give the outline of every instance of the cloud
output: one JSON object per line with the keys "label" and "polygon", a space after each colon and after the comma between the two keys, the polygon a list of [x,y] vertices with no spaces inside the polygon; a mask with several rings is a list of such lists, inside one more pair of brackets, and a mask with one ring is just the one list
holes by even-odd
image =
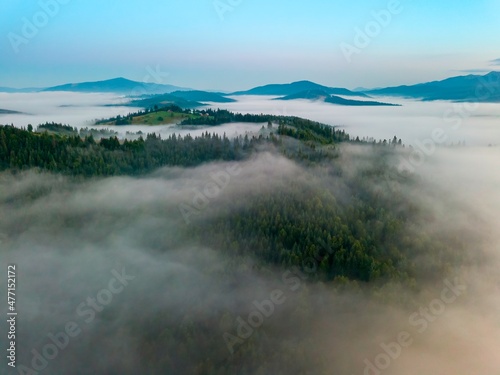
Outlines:
{"label": "cloud", "polygon": [[499,66],[500,64],[500,58],[492,60],[490,62],[491,65]]}
{"label": "cloud", "polygon": [[[469,126],[464,126],[457,130],[448,130],[449,142],[467,141],[468,145],[486,145],[499,137],[499,129],[496,120],[500,114],[500,108],[486,104],[479,104],[472,112],[467,110],[454,112],[455,105],[445,102],[421,102],[396,98],[380,98],[380,101],[396,102],[402,107],[357,107],[339,106],[326,103],[303,100],[295,101],[285,101],[273,100],[269,97],[244,96],[235,98],[238,102],[225,104],[220,103],[214,104],[211,108],[220,108],[242,113],[267,113],[286,116],[297,116],[344,128],[347,132],[355,137],[372,137],[378,139],[391,139],[395,135],[407,144],[413,144],[417,140],[428,138],[436,128],[446,127],[457,118],[463,116],[462,112],[467,113]],[[0,124],[13,124],[18,127],[54,121],[77,127],[92,127],[90,120],[115,116],[119,114],[125,115],[134,109],[127,107],[107,107],[101,105],[107,103],[117,103],[122,99],[107,94],[47,93],[14,94],[0,93],[2,108],[27,112],[31,115],[0,115]],[[195,136],[208,131],[231,137],[236,134],[253,133],[259,130],[261,125],[257,124],[237,124],[233,123],[218,127],[182,128],[170,125],[150,127],[140,126],[105,126],[116,132],[122,137],[126,137],[126,132],[155,132],[165,138],[172,134],[183,135],[189,133]],[[452,115],[446,115],[450,110],[454,110]],[[67,108],[60,105],[72,105]]]}
{"label": "cloud", "polygon": [[[190,169],[165,168],[140,179],[125,177],[83,181],[43,173],[27,172],[16,175],[0,174],[0,210],[10,214],[0,216],[1,264],[17,263],[19,277],[18,308],[23,317],[19,326],[18,364],[31,365],[33,349],[40,352],[51,343],[49,335],[63,331],[67,322],[76,322],[82,330],[41,373],[103,374],[118,373],[124,375],[175,369],[177,375],[197,373],[193,365],[201,363],[219,374],[233,374],[242,367],[266,373],[300,373],[304,369],[317,374],[338,373],[362,374],[368,361],[374,363],[403,330],[411,335],[413,343],[402,350],[384,373],[415,375],[426,372],[464,374],[490,374],[500,367],[498,353],[500,332],[498,324],[499,290],[496,291],[498,243],[500,202],[498,198],[497,149],[460,149],[435,153],[430,162],[418,168],[419,178],[414,187],[401,193],[422,213],[422,229],[446,238],[448,233],[477,234],[474,238],[464,238],[463,242],[474,245],[463,257],[482,251],[481,245],[488,245],[489,265],[466,266],[457,272],[467,284],[468,293],[447,306],[442,313],[431,314],[429,319],[418,316],[427,326],[423,333],[408,319],[421,308],[435,307],[444,285],[442,280],[415,291],[390,283],[379,288],[380,300],[368,298],[358,291],[339,292],[328,284],[301,281],[299,289],[293,292],[282,280],[283,268],[260,269],[256,258],[236,259],[191,239],[178,208],[179,202],[191,202],[194,188],[206,185],[213,173],[231,167],[233,163],[214,163]],[[329,174],[326,165],[317,170],[305,168],[268,150],[240,164],[241,173],[231,179],[224,190],[200,214],[194,225],[210,222],[228,212],[244,212],[252,202],[251,197],[286,193],[290,182],[312,189],[331,189],[339,202],[349,202],[351,194],[344,184],[347,180],[360,178],[376,158],[369,147],[342,147],[341,173]],[[254,301],[268,300],[273,290],[280,290],[286,298],[233,356],[229,352],[223,338],[225,332],[236,333],[236,317],[248,318],[255,309]],[[100,310],[90,321],[88,298],[102,299],[114,275],[113,270],[125,272],[134,278],[106,304],[98,303]],[[389,190],[373,183],[381,197],[392,195]],[[437,260],[417,259],[425,270]],[[410,306],[390,302],[404,295]],[[250,358],[259,358],[258,363],[251,363]]]}
{"label": "cloud", "polygon": [[[408,145],[415,145],[415,142],[429,138],[435,129],[445,129],[449,142],[457,143],[466,140],[468,145],[487,145],[491,143],[500,143],[500,141],[491,141],[499,139],[500,131],[497,122],[500,111],[499,107],[486,104],[478,104],[473,111],[465,109],[457,109],[455,104],[447,102],[422,102],[397,98],[379,98],[380,101],[386,101],[401,104],[401,107],[353,107],[332,105],[327,103],[304,100],[290,101],[270,100],[270,97],[262,97],[248,96],[243,98],[237,97],[238,102],[225,104],[218,107],[241,113],[269,113],[279,115],[302,117],[334,126],[339,126],[352,136],[367,137],[372,137],[376,139],[392,139],[395,135]],[[463,119],[468,125],[457,129],[451,125],[456,119]]]}
{"label": "cloud", "polygon": [[491,69],[481,69],[477,68],[479,69],[470,69],[458,70],[454,70],[454,72],[469,73],[473,73],[471,74],[478,73],[487,73],[491,72]]}

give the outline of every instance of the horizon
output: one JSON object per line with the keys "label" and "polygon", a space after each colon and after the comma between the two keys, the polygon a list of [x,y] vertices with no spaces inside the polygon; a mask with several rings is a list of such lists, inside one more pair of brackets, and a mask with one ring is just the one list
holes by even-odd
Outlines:
{"label": "horizon", "polygon": [[0,26],[2,59],[0,69],[4,73],[0,85],[13,88],[50,87],[72,82],[98,81],[121,76],[134,81],[167,84],[206,90],[234,91],[275,82],[295,82],[297,77],[329,86],[347,88],[393,86],[433,81],[470,73],[485,74],[500,67],[500,57],[490,36],[500,34],[500,24],[497,16],[500,4],[494,0],[452,2],[447,0],[441,2],[401,0],[362,0],[353,4],[348,1],[306,3],[302,1],[269,3],[262,0],[210,0],[201,3],[193,0],[167,2],[153,1],[148,4],[112,1],[105,4],[92,0],[84,3],[68,0],[39,0],[21,7],[13,3],[4,5],[5,22]]}
{"label": "horizon", "polygon": [[[338,86],[330,86],[326,85],[321,82],[313,81],[305,79],[298,79],[290,82],[272,82],[262,85],[256,85],[249,87],[236,89],[231,91],[227,90],[219,90],[212,88],[201,89],[196,87],[190,87],[180,86],[167,82],[159,84],[167,86],[169,85],[184,89],[195,91],[206,91],[215,92],[219,91],[228,94],[240,91],[247,91],[258,87],[270,85],[284,85],[302,82],[308,82],[329,87],[345,88]],[[60,84],[48,86],[40,87],[28,86],[20,87],[4,86],[0,85],[1,88],[16,89],[37,89],[42,90],[59,86],[75,84],[92,83],[96,83],[117,80],[125,80],[136,83],[145,84],[151,83],[155,85],[155,82],[141,81],[136,81],[130,78],[122,76],[98,80],[93,80],[76,82],[65,82]],[[452,78],[474,76],[485,76],[494,73],[500,73],[500,70],[493,70],[483,73],[475,73],[461,74],[442,78],[437,81],[439,81]],[[347,89],[351,90],[365,91],[378,89],[380,87],[365,87],[358,86],[354,87],[344,87]],[[425,82],[418,82],[409,84],[402,83],[399,85],[394,85],[394,87],[408,85],[412,85],[433,82],[431,81],[427,81]]]}

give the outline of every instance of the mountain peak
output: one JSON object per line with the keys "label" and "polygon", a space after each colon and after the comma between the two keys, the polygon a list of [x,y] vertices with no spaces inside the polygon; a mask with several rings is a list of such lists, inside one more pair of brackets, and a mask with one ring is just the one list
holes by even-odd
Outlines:
{"label": "mountain peak", "polygon": [[436,100],[446,100],[460,102],[489,102],[496,103],[500,102],[500,94],[498,91],[498,80],[500,77],[500,72],[493,71],[484,75],[474,75],[472,74],[447,78],[443,80],[417,84],[416,85],[391,87],[367,91],[368,94],[390,96],[396,96],[429,101]]}
{"label": "mountain peak", "polygon": [[356,93],[344,88],[335,88],[324,86],[307,80],[303,80],[285,84],[272,84],[261,86],[245,91],[234,92],[232,95],[272,95],[285,96],[303,93],[303,92],[308,91],[320,90],[324,91],[328,94],[351,96],[367,96],[362,93]]}
{"label": "mountain peak", "polygon": [[496,76],[500,77],[500,71],[491,71],[491,72],[485,75],[485,77],[488,76]]}
{"label": "mountain peak", "polygon": [[118,77],[110,79],[103,81],[103,82],[107,81],[124,82],[134,82],[134,81],[127,79],[123,77]]}
{"label": "mountain peak", "polygon": [[292,82],[292,84],[312,84],[317,85],[317,84],[311,81],[307,80],[302,80],[298,81]]}
{"label": "mountain peak", "polygon": [[118,77],[106,80],[90,82],[74,83],[56,86],[48,88],[42,91],[62,91],[87,92],[107,92],[128,95],[153,94],[163,94],[178,90],[186,90],[183,88],[171,85],[152,83],[139,82],[130,80],[123,77]]}

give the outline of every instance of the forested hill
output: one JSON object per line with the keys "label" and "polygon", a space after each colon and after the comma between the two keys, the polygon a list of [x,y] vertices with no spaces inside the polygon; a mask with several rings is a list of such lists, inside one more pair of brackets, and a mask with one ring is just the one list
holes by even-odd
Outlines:
{"label": "forested hill", "polygon": [[[379,160],[372,160],[373,165],[366,170],[363,178],[343,179],[345,186],[327,189],[329,193],[290,181],[286,182],[286,194],[257,195],[251,198],[252,203],[244,213],[224,212],[220,217],[222,221],[204,221],[202,226],[209,226],[199,234],[209,231],[214,235],[200,240],[222,249],[232,248],[233,253],[247,254],[258,247],[260,256],[267,262],[300,266],[306,254],[317,254],[322,272],[328,278],[345,277],[349,280],[369,280],[391,277],[409,281],[414,270],[402,266],[413,251],[418,253],[434,248],[432,242],[404,243],[404,254],[391,239],[401,237],[397,234],[412,217],[413,208],[393,194],[390,200],[382,200],[373,193],[371,186],[389,181],[400,184],[392,169],[384,164],[383,153],[377,152]],[[239,116],[254,120],[270,119],[259,136],[243,137],[232,139],[207,132],[198,137],[172,135],[164,140],[153,134],[134,140],[120,141],[116,136],[95,141],[92,133],[84,137],[70,132],[71,127],[54,124],[47,124],[39,128],[40,132],[7,126],[0,127],[0,169],[18,171],[34,168],[70,175],[90,177],[124,175],[143,175],[163,166],[176,166],[191,167],[212,161],[243,161],[266,145],[285,156],[302,164],[314,175],[315,165],[326,169],[322,173],[344,176],[337,145],[344,143],[364,145],[369,149],[389,150],[402,145],[400,140],[372,142],[353,141],[345,131],[311,121],[293,117],[238,115],[215,111],[215,119],[221,114],[240,120]],[[340,208],[334,196],[345,188],[353,198],[349,207]],[[50,134],[44,130],[60,127],[70,135]],[[333,253],[327,253],[317,247],[319,237]],[[337,184],[339,180],[333,179],[332,184]],[[188,208],[184,216],[190,216]]]}
{"label": "forested hill", "polygon": [[[185,283],[169,280],[159,286],[162,291],[175,292],[183,285],[181,303],[158,307],[143,320],[134,313],[125,324],[137,348],[136,359],[145,373],[178,374],[326,374],[315,361],[317,350],[306,337],[322,323],[340,318],[331,312],[341,308],[342,317],[366,308],[374,302],[418,309],[411,296],[450,275],[453,270],[474,261],[466,250],[473,247],[480,258],[482,241],[467,225],[445,226],[411,194],[419,188],[418,179],[395,169],[394,158],[404,151],[399,140],[368,142],[354,140],[342,130],[299,118],[273,116],[257,136],[231,139],[206,132],[198,137],[172,135],[164,140],[152,134],[137,140],[120,140],[114,136],[96,141],[91,132],[83,137],[70,126],[47,124],[35,131],[0,125],[0,169],[5,180],[28,180],[21,194],[0,195],[0,203],[9,210],[13,202],[21,207],[38,207],[15,215],[1,229],[7,244],[34,232],[48,250],[58,241],[81,233],[82,242],[107,250],[111,238],[129,238],[140,251],[158,257],[173,256],[176,264],[189,256],[201,264],[206,275],[220,284],[220,290],[204,289],[198,294],[191,292],[205,286],[205,278],[191,280],[192,269],[180,266]],[[223,332],[235,332],[239,316],[249,316],[241,295],[258,288],[252,275],[271,280],[283,290],[291,290],[285,310],[264,323],[247,341],[238,340],[229,353]],[[159,191],[167,196],[119,210],[112,205],[101,205],[103,199],[116,193],[105,176],[132,175],[134,179],[119,178],[118,185],[139,180],[134,194],[160,176]],[[43,212],[44,203],[82,187],[89,197],[97,184],[102,188],[98,204],[91,204],[84,214],[57,207]],[[336,297],[346,291],[355,299],[362,296],[367,302],[346,309],[341,299],[327,302],[322,291],[328,289]],[[241,168],[241,173],[229,181],[213,180],[213,170],[224,171],[228,166]],[[122,312],[110,307],[102,319],[112,327]],[[68,175],[54,183],[32,183],[40,178],[45,181],[47,172]],[[439,205],[462,217],[459,207],[440,196]],[[168,170],[153,171],[164,166],[182,166],[182,178]],[[213,251],[217,264],[205,263],[204,248]],[[78,251],[72,238],[64,254]],[[211,200],[199,196],[209,185]],[[255,294],[260,302],[265,296]]]}
{"label": "forested hill", "polygon": [[[316,160],[331,155],[331,151],[315,150],[317,145],[332,145],[350,141],[349,135],[343,130],[315,122],[294,117],[282,117],[263,115],[243,115],[220,110],[208,112],[215,123],[227,121],[268,122],[266,131],[257,136],[232,139],[207,132],[198,137],[172,135],[164,140],[152,133],[143,138],[121,141],[115,136],[96,141],[93,135],[98,131],[86,131],[83,137],[70,126],[54,124],[46,124],[39,127],[38,132],[7,126],[0,127],[0,168],[20,170],[36,168],[73,175],[93,176],[138,175],[150,172],[157,168],[168,165],[187,166],[194,166],[205,162],[219,160],[240,160],[259,144],[268,144],[276,146],[285,154],[298,158]],[[303,146],[288,148],[282,143],[283,137],[294,138],[303,142]],[[50,134],[46,131],[59,129],[66,135]],[[391,142],[383,141],[378,144],[391,144]]]}
{"label": "forested hill", "polygon": [[[6,126],[0,127],[0,168],[4,170],[19,171],[35,168],[63,174],[86,177],[126,175],[144,175],[164,166],[193,167],[210,161],[244,161],[264,147],[302,164],[313,177],[319,167],[323,174],[342,177],[342,186],[337,186],[339,179],[332,178],[332,186],[323,191],[290,181],[286,182],[283,190],[275,194],[251,196],[249,208],[236,214],[232,210],[221,213],[218,220],[203,221],[200,241],[221,249],[232,249],[233,254],[248,254],[259,248],[259,257],[268,262],[300,267],[306,254],[318,256],[322,276],[333,279],[344,276],[348,280],[368,281],[381,278],[394,278],[408,282],[415,276],[415,270],[407,266],[412,252],[419,253],[434,249],[434,242],[404,243],[404,253],[392,239],[400,238],[399,233],[412,217],[415,208],[400,200],[397,194],[390,196],[391,200],[381,200],[371,187],[389,181],[400,185],[398,174],[384,162],[384,153],[401,146],[401,140],[366,142],[351,139],[343,130],[300,118],[264,116],[270,120],[259,136],[246,136],[233,139],[206,132],[198,137],[172,135],[164,140],[152,133],[143,138],[120,141],[117,137],[103,138],[97,142],[91,134],[83,137],[77,134],[61,135]],[[363,145],[375,155],[363,175],[345,179],[338,146],[343,143]],[[353,197],[349,206],[340,206],[334,195],[343,190]],[[68,132],[72,127],[50,124],[42,126],[40,130],[61,127]],[[317,238],[325,243],[331,253],[318,249]],[[197,215],[192,219],[188,207],[182,214],[196,223]],[[206,237],[207,231],[214,234]]]}

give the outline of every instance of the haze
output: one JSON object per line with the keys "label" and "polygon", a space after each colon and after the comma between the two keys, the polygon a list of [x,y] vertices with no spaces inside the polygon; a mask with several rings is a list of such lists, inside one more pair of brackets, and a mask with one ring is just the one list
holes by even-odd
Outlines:
{"label": "haze", "polygon": [[[447,237],[461,230],[470,233],[468,256],[475,258],[480,252],[486,261],[479,266],[464,266],[453,273],[464,289],[424,326],[411,324],[410,317],[440,296],[447,280],[432,280],[419,294],[391,282],[380,289],[381,300],[367,298],[357,290],[339,290],[323,283],[303,284],[294,292],[282,280],[283,269],[269,274],[251,266],[251,258],[236,267],[216,249],[196,246],[183,235],[186,224],[177,208],[178,202],[189,202],[192,187],[203,186],[212,173],[226,169],[232,164],[214,163],[192,169],[165,168],[143,179],[113,178],[82,183],[68,178],[30,172],[17,175],[1,174],[0,184],[2,212],[10,212],[0,217],[2,251],[0,257],[1,264],[16,263],[22,271],[22,296],[18,303],[23,316],[19,339],[25,349],[19,353],[19,362],[29,366],[32,349],[40,351],[47,342],[47,334],[61,332],[68,321],[76,321],[83,330],[55,360],[51,361],[44,373],[111,374],[134,374],[145,371],[139,355],[145,342],[140,338],[150,330],[156,331],[159,323],[166,334],[176,326],[188,330],[191,325],[221,319],[222,314],[248,315],[253,309],[252,301],[265,299],[276,289],[285,291],[286,300],[265,323],[263,329],[273,332],[269,350],[265,355],[267,369],[271,369],[276,354],[280,359],[294,351],[294,339],[311,343],[303,356],[289,360],[288,373],[299,373],[298,362],[320,373],[364,374],[365,360],[373,361],[382,351],[380,344],[394,342],[402,331],[411,334],[412,342],[390,365],[385,374],[453,373],[457,375],[492,374],[499,368],[500,332],[499,319],[500,297],[498,267],[500,223],[496,214],[500,208],[497,191],[500,181],[491,171],[496,169],[499,151],[492,149],[440,152],[418,170],[421,180],[414,189],[402,192],[414,203],[418,203],[425,215],[433,218],[423,230]],[[239,165],[241,170],[221,196],[197,217],[194,225],[200,225],[227,210],[247,209],[252,196],[287,191],[287,181],[320,189],[324,186],[341,186],[350,178],[355,178],[374,159],[369,151],[350,146],[343,149],[344,178],[322,176],[269,151]],[[76,308],[108,284],[113,271],[124,272],[130,278],[125,287],[104,310],[92,316]],[[234,329],[230,319],[221,326],[212,326],[209,332],[192,331],[194,336],[220,337],[216,347],[204,348],[211,353],[210,361],[222,368],[232,357],[223,338],[224,333]],[[162,355],[176,364],[179,373],[195,373],[190,364],[179,361],[167,351]],[[422,258],[417,268],[423,272],[436,261]],[[11,205],[17,195],[34,197],[21,205]],[[191,358],[201,360],[204,352],[194,351]],[[174,346],[168,350],[173,353],[184,349]],[[336,193],[337,200],[350,199]],[[381,194],[392,194],[386,188]]]}
{"label": "haze", "polygon": [[[41,17],[40,26],[23,33],[24,19],[32,22],[35,15],[43,9],[38,1],[24,3],[22,7],[15,2],[3,0],[2,6],[3,21],[0,25],[1,85],[17,87],[43,87],[72,82],[89,81],[121,76],[140,81],[176,84],[198,89],[239,90],[271,82],[289,82],[306,78],[329,86],[358,87],[373,87],[415,83],[445,78],[458,72],[485,71],[494,70],[500,57],[493,37],[500,35],[499,2],[495,0],[436,1],[386,0],[289,1],[239,0],[201,1],[197,0],[149,1],[147,7],[140,2],[105,1],[76,1],[58,0],[46,22]],[[382,27],[373,29],[372,36],[349,61],[341,47],[343,43],[355,46],[357,29],[364,30],[374,19],[373,12],[379,12],[393,8],[389,21],[381,21]],[[158,66],[161,74],[151,75]]]}
{"label": "haze", "polygon": [[[423,102],[391,98],[384,98],[380,100],[403,105],[399,107],[346,107],[308,100],[282,101],[272,100],[274,97],[244,96],[234,96],[237,102],[225,104],[217,103],[209,103],[212,108],[222,108],[241,113],[268,114],[302,117],[345,129],[350,135],[378,139],[391,139],[395,136],[402,139],[406,145],[414,145],[419,140],[430,138],[434,129],[443,129],[447,138],[446,144],[462,142],[472,146],[500,145],[500,107],[496,104],[453,103],[449,102]],[[207,130],[221,135],[225,133],[229,136],[258,131],[261,125],[247,124],[228,124],[221,127],[206,127],[196,130],[169,125],[152,127],[134,126],[93,126],[94,120],[118,115],[125,115],[138,109],[119,105],[127,102],[126,98],[110,94],[90,94],[47,92],[42,93],[16,94],[0,93],[0,102],[4,108],[21,112],[22,114],[0,115],[0,123],[11,124],[20,127],[25,127],[29,124],[36,125],[47,122],[59,122],[79,128],[84,127],[107,128],[117,132],[123,139],[127,132],[154,132],[163,136],[175,133],[197,135]]]}

